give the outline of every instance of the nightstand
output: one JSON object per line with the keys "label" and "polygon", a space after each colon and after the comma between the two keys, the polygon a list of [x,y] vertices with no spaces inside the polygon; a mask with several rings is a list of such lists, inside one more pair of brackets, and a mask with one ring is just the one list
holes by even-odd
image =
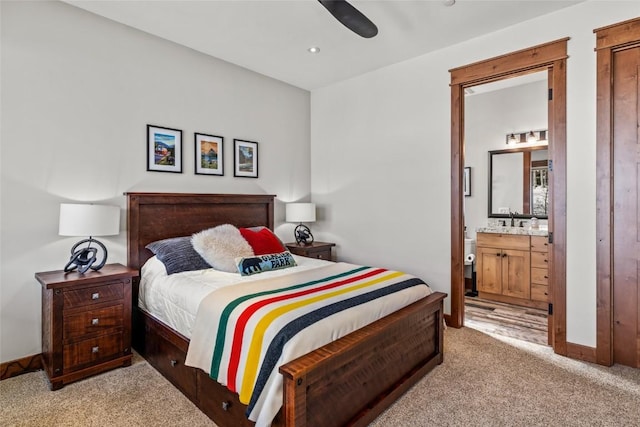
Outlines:
{"label": "nightstand", "polygon": [[133,278],[138,276],[138,271],[119,264],[108,264],[98,271],[90,270],[84,274],[76,272],[53,271],[36,273],[35,277],[42,286],[42,355],[43,365],[49,379],[51,390],[57,390],[69,383],[121,366],[130,366],[132,357],[131,348],[131,287]]}
{"label": "nightstand", "polygon": [[335,245],[334,243],[320,242],[313,242],[313,243],[306,245],[294,243],[290,243],[284,244],[290,252],[294,254],[307,257],[327,260],[332,261],[332,249]]}

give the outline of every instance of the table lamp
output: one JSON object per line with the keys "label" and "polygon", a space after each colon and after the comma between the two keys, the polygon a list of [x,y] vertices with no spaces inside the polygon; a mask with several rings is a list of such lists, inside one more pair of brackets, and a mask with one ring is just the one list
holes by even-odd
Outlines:
{"label": "table lamp", "polygon": [[300,224],[295,228],[294,232],[296,243],[306,245],[313,243],[314,239],[308,227],[303,224],[303,222],[315,222],[316,218],[316,207],[314,203],[290,203],[286,205],[286,222],[296,222]]}
{"label": "table lamp", "polygon": [[[71,248],[71,258],[64,268],[65,273],[78,269],[79,273],[83,274],[90,268],[96,271],[100,269],[105,265],[107,258],[107,248],[92,236],[106,236],[119,234],[120,210],[119,206],[87,204],[60,204],[59,235],[64,236],[89,236],[89,238],[80,241]],[[102,260],[98,262],[98,246],[102,249]],[[86,243],[87,247],[79,247]]]}

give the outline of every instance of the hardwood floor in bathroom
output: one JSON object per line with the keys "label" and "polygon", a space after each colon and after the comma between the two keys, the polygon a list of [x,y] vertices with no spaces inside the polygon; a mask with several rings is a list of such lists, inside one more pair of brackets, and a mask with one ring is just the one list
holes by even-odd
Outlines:
{"label": "hardwood floor in bathroom", "polygon": [[472,297],[465,297],[465,326],[487,333],[505,336],[543,345],[548,345],[547,340],[547,311],[538,309],[523,307]]}

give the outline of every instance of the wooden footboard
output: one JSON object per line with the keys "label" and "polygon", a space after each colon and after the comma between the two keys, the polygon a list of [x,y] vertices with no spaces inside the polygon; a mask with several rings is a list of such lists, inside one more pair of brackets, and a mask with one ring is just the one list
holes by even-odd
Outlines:
{"label": "wooden footboard", "polygon": [[355,332],[280,367],[280,371],[284,377],[284,408],[285,424],[298,427],[319,426],[367,425],[402,394],[435,366],[443,361],[442,347],[443,343],[443,317],[442,304],[445,294],[436,293]]}
{"label": "wooden footboard", "polygon": [[[436,292],[424,299],[280,367],[284,380],[284,407],[273,422],[273,426],[301,427],[320,426],[367,425],[403,393],[443,360],[443,301],[445,294]],[[210,378],[201,370],[184,365],[188,343],[187,339],[144,312],[137,310],[134,332],[134,348],[220,427],[253,426],[245,417],[246,406],[240,403],[237,395]]]}

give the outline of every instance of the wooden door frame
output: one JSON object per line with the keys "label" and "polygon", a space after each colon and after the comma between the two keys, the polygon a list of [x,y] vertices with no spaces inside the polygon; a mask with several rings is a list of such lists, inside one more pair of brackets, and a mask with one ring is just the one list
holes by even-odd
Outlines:
{"label": "wooden door frame", "polygon": [[553,235],[553,243],[549,245],[551,264],[550,274],[551,300],[553,304],[553,316],[552,343],[555,353],[567,355],[566,328],[566,83],[567,37],[558,40],[449,70],[451,74],[451,232],[451,313],[447,318],[449,324],[456,328],[464,326],[464,266],[463,245],[464,231],[462,178],[464,166],[464,91],[467,87],[532,73],[547,70],[549,87],[554,93],[548,109],[549,125],[549,153],[553,163],[553,170],[550,174],[550,192],[552,207],[549,217],[549,230]]}
{"label": "wooden door frame", "polygon": [[594,30],[596,38],[597,74],[597,93],[596,176],[597,180],[596,195],[597,206],[596,221],[597,316],[596,325],[596,362],[608,366],[613,365],[613,285],[612,280],[613,268],[613,178],[612,174],[613,168],[613,83],[612,79],[613,67],[613,57],[616,52],[640,44],[640,18],[634,19]]}

